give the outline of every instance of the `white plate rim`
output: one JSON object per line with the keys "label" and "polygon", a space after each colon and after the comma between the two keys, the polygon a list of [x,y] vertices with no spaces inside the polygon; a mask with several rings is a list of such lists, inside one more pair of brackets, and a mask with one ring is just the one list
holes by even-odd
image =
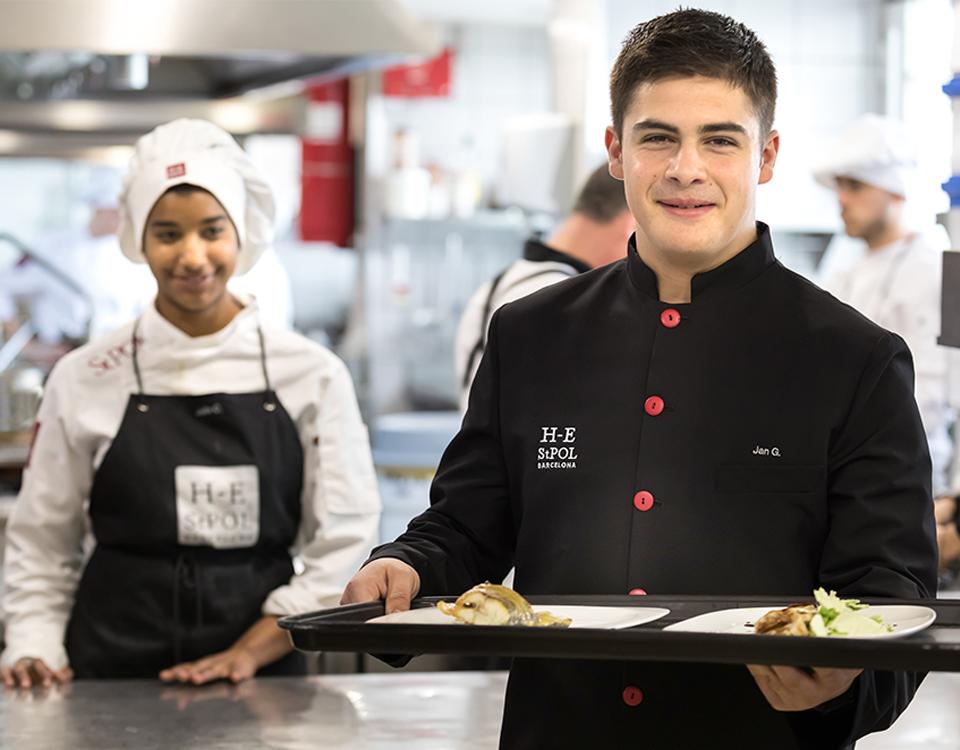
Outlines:
{"label": "white plate rim", "polygon": [[[732,608],[703,613],[665,626],[663,631],[696,633],[701,634],[738,635],[750,636],[759,634],[748,631],[734,632],[691,629],[690,624],[723,615],[730,615],[743,612],[750,621],[772,610],[781,609],[791,605],[774,605],[762,607],[750,607]],[[927,618],[917,624],[891,632],[872,635],[850,636],[832,636],[833,639],[881,640],[902,638],[924,630],[932,625],[937,619],[936,611],[924,605],[909,605],[899,604],[881,605],[870,605],[870,609],[883,616],[885,611],[894,610],[917,610],[917,615]],[[889,621],[885,615],[884,620]]]}
{"label": "white plate rim", "polygon": [[[545,602],[539,602],[533,606],[536,612],[545,610],[560,616],[576,615],[576,610],[591,610],[608,609],[620,612],[643,612],[642,618],[622,624],[608,625],[588,625],[584,626],[573,624],[567,629],[584,630],[622,630],[640,626],[661,619],[670,613],[670,608],[648,606],[627,607],[615,605],[573,605]],[[464,625],[451,617],[434,623],[406,622],[401,618],[411,611],[436,609],[432,604],[404,612],[381,616],[368,620],[363,624],[382,625],[400,625],[434,627],[445,627],[449,625]],[[519,626],[477,626],[485,629],[493,627],[521,627]]]}

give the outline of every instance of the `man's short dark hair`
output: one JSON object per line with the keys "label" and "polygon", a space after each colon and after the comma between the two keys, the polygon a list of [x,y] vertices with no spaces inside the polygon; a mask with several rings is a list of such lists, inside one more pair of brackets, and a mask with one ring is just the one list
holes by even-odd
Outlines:
{"label": "man's short dark hair", "polygon": [[718,13],[693,9],[684,9],[654,18],[636,26],[626,38],[612,69],[610,81],[611,104],[614,127],[618,137],[622,137],[623,121],[637,87],[642,84],[673,78],[701,76],[723,80],[745,92],[751,101],[760,124],[761,140],[772,130],[777,94],[777,80],[775,67],[765,46],[751,29],[731,18]]}
{"label": "man's short dark hair", "polygon": [[608,165],[606,163],[593,171],[584,183],[576,200],[573,211],[584,215],[596,222],[605,224],[611,222],[628,209],[623,182],[612,177],[609,173]]}

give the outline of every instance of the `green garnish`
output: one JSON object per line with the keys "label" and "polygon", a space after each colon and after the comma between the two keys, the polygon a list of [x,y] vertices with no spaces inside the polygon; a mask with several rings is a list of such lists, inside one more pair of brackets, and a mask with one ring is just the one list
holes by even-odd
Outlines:
{"label": "green garnish", "polygon": [[821,606],[819,609],[819,613],[823,619],[825,624],[829,625],[839,615],[839,611],[835,609],[829,607]]}
{"label": "green garnish", "polygon": [[817,603],[817,615],[821,620],[814,626],[811,621],[810,633],[814,636],[861,636],[874,635],[886,632],[892,632],[893,628],[883,623],[882,618],[878,615],[861,614],[861,611],[870,607],[855,599],[840,599],[834,590],[827,593],[821,586],[813,593]]}

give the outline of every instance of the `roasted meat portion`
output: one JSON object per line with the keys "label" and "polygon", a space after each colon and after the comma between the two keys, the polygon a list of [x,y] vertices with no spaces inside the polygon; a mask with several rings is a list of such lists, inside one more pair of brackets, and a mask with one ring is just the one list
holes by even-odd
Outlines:
{"label": "roasted meat portion", "polygon": [[755,623],[755,632],[762,634],[785,635],[805,636],[810,635],[810,622],[817,611],[817,607],[810,605],[793,605],[788,607],[768,612]]}
{"label": "roasted meat portion", "polygon": [[557,617],[547,612],[535,612],[529,603],[517,592],[502,585],[483,583],[472,588],[460,596],[455,603],[439,602],[436,606],[443,612],[466,624],[483,625],[555,626],[566,627],[570,625],[570,619]]}

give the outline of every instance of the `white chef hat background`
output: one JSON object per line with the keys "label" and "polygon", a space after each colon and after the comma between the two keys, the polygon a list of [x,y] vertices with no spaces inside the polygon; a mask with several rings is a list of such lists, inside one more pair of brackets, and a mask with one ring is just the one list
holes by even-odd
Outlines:
{"label": "white chef hat background", "polygon": [[85,204],[90,208],[99,209],[114,209],[118,208],[119,195],[122,189],[123,175],[121,170],[111,166],[101,165],[95,165],[91,170],[86,179],[86,183],[81,195]]}
{"label": "white chef hat background", "polygon": [[915,142],[902,123],[894,119],[875,114],[864,114],[851,123],[828,149],[814,169],[814,176],[819,184],[835,190],[837,177],[848,177],[877,187],[907,199],[915,196],[918,166]]}
{"label": "white chef hat background", "polygon": [[120,196],[121,220],[119,239],[124,254],[133,262],[144,263],[143,240],[146,221],[154,205],[167,190],[179,184],[190,184],[207,190],[221,203],[237,230],[240,249],[235,270],[237,276],[249,270],[272,243],[275,212],[274,199],[268,183],[233,137],[211,122],[193,119],[179,119],[158,127],[137,141]]}

